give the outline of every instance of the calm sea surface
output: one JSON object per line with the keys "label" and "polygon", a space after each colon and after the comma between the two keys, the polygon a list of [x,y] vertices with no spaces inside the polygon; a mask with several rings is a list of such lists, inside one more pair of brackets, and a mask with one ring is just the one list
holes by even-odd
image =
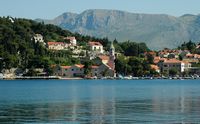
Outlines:
{"label": "calm sea surface", "polygon": [[85,123],[93,123],[97,124],[106,123],[123,123],[127,124],[132,123],[148,123],[157,124],[182,123],[182,124],[189,123],[200,123],[200,80],[11,80],[13,81],[0,80],[0,123],[70,123],[74,124]]}

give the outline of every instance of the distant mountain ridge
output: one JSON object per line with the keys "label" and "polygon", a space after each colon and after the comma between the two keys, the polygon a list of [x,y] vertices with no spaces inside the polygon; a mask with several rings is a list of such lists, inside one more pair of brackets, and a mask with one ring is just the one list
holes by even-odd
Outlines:
{"label": "distant mountain ridge", "polygon": [[194,42],[200,42],[200,15],[196,15],[186,14],[182,16],[178,17],[162,14],[139,14],[116,10],[108,10],[94,9],[92,10],[87,10],[79,14],[73,13],[65,13],[59,16],[52,20],[47,20],[37,19],[37,21],[44,21],[45,23],[58,25],[64,29],[67,29],[73,32],[77,32],[85,35],[89,35],[97,37],[107,37],[112,40],[116,38],[119,41],[124,41],[129,40],[139,42],[145,42],[150,48],[155,49],[161,49],[166,47],[170,48],[174,48],[186,41],[192,40]]}

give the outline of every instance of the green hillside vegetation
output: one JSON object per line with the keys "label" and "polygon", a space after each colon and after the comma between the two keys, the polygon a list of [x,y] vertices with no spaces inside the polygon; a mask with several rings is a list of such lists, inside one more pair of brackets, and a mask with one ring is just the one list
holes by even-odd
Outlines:
{"label": "green hillside vegetation", "polygon": [[[98,38],[87,36],[81,35],[77,33],[71,33],[70,31],[64,30],[59,27],[49,24],[39,23],[32,20],[12,18],[10,17],[0,17],[0,70],[5,69],[18,68],[22,70],[29,69],[28,75],[34,75],[35,72],[33,70],[36,68],[44,68],[48,75],[52,74],[51,65],[57,64],[62,65],[71,65],[80,63],[85,64],[78,58],[72,58],[72,52],[69,50],[58,51],[54,51],[47,49],[47,46],[45,46],[40,43],[33,40],[33,36],[37,33],[43,35],[45,42],[52,41],[57,41],[68,42],[64,40],[63,41],[63,37],[70,36],[75,36],[77,40],[79,45],[87,46],[86,45],[88,41],[98,41],[102,43],[105,49],[105,50],[109,50],[110,45],[110,41],[106,38]],[[135,56],[138,63],[143,63],[139,66],[144,66],[145,60],[140,56],[145,52],[150,50],[145,43],[140,43],[132,42],[128,41],[120,44],[117,40],[114,40],[114,44],[117,52],[119,52],[127,56]],[[131,58],[127,64],[130,66],[133,64]],[[121,66],[118,62],[120,59],[117,58],[116,67]],[[149,68],[144,67],[143,70],[149,70]],[[136,60],[134,58],[133,62]],[[132,71],[134,70],[132,67]]]}

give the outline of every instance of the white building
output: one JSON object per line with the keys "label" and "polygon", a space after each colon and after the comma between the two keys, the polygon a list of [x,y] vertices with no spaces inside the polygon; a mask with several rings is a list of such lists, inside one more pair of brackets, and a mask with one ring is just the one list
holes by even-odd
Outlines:
{"label": "white building", "polygon": [[61,42],[48,42],[48,49],[55,50],[63,50],[67,47],[65,43]]}
{"label": "white building", "polygon": [[63,38],[70,41],[70,45],[75,46],[77,45],[77,41],[75,37],[65,37],[67,38]]}
{"label": "white building", "polygon": [[40,34],[35,34],[33,38],[34,38],[36,44],[37,42],[42,43],[45,45],[47,44],[45,43],[42,35]]}
{"label": "white building", "polygon": [[54,75],[68,77],[70,78],[75,77],[83,77],[84,75],[84,65],[78,64],[76,64],[72,66],[54,66],[53,69]]}
{"label": "white building", "polygon": [[158,64],[160,68],[161,72],[169,72],[169,70],[174,69],[178,69],[176,70],[180,73],[185,71],[191,68],[191,63],[186,62],[177,60],[178,59],[167,59],[165,60],[158,63]]}
{"label": "white building", "polygon": [[99,42],[89,42],[90,50],[93,51],[100,53],[103,53],[104,52],[103,47],[103,45]]}

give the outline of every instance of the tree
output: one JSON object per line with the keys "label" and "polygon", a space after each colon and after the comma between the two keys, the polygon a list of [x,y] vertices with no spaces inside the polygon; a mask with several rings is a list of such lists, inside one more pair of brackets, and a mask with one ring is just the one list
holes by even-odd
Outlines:
{"label": "tree", "polygon": [[172,76],[176,76],[178,74],[178,70],[175,68],[173,68],[169,70],[169,75]]}
{"label": "tree", "polygon": [[149,49],[146,45],[145,43],[139,43],[127,41],[120,44],[120,45],[122,49],[123,50],[125,55],[128,56],[135,56],[139,57],[141,53],[142,55],[143,53],[149,51]]}
{"label": "tree", "polygon": [[180,47],[177,47],[182,50],[188,50],[193,53],[194,53],[196,48],[196,44],[190,40],[190,41],[186,43],[185,41]]}
{"label": "tree", "polygon": [[128,64],[131,66],[133,75],[136,76],[143,76],[143,71],[144,73],[143,69],[144,70],[142,63],[143,63],[143,60],[139,59],[141,58],[135,57],[131,57],[129,60]]}
{"label": "tree", "polygon": [[129,73],[130,73],[131,70],[128,64],[128,60],[125,56],[121,55],[122,56],[117,57],[115,61],[115,68],[117,73],[127,75]]}
{"label": "tree", "polygon": [[92,62],[90,61],[85,61],[84,64],[84,74],[87,76],[91,74],[91,70]]}
{"label": "tree", "polygon": [[149,64],[153,64],[154,63],[154,59],[153,55],[149,54],[147,54],[147,60]]}

